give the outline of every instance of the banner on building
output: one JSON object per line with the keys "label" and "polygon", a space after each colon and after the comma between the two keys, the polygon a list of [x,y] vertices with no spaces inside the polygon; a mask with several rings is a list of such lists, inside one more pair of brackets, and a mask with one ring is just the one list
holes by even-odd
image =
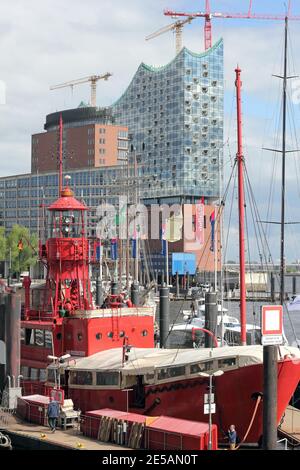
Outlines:
{"label": "banner on building", "polygon": [[203,198],[196,204],[195,223],[195,228],[196,240],[200,247],[204,245],[204,217],[205,213],[204,202],[204,198]]}

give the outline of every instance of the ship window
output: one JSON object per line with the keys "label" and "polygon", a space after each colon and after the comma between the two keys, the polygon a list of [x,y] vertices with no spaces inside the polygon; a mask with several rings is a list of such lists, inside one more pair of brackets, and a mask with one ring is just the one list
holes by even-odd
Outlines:
{"label": "ship window", "polygon": [[78,341],[80,341],[84,338],[83,337],[82,333],[78,333],[77,336]]}
{"label": "ship window", "polygon": [[143,330],[141,334],[143,335],[141,336],[145,336],[144,337],[148,335],[148,331],[147,330]]}
{"label": "ship window", "polygon": [[108,332],[107,335],[109,338],[113,338],[113,332]]}
{"label": "ship window", "polygon": [[29,379],[29,367],[27,366],[22,366],[21,369],[21,375],[23,376],[23,380],[25,380]]}
{"label": "ship window", "polygon": [[51,349],[52,347],[52,332],[48,330],[45,330],[45,347]]}
{"label": "ship window", "polygon": [[122,330],[119,334],[120,338],[123,338],[125,336],[125,332],[123,331]]}
{"label": "ship window", "polygon": [[21,343],[25,343],[25,328],[21,328],[20,334],[21,336]]}
{"label": "ship window", "polygon": [[236,358],[232,357],[224,359],[221,360],[218,360],[218,367],[220,368],[224,368],[231,367],[236,365]]}
{"label": "ship window", "polygon": [[43,347],[44,345],[44,330],[36,329],[35,330],[35,344],[36,346]]}
{"label": "ship window", "polygon": [[57,340],[61,340],[62,338],[62,334],[61,333],[57,333],[56,338]]}
{"label": "ship window", "polygon": [[35,330],[26,328],[25,331],[25,344],[28,345],[34,345],[34,331]]}
{"label": "ship window", "polygon": [[71,375],[71,384],[76,385],[92,385],[93,381],[92,372],[88,371],[78,371],[76,372],[72,372]]}
{"label": "ship window", "polygon": [[52,368],[50,369],[51,368],[47,369],[47,381],[53,383],[55,383],[55,376],[56,370]]}
{"label": "ship window", "polygon": [[30,377],[31,380],[38,380],[38,374],[39,370],[35,368],[31,368]]}
{"label": "ship window", "polygon": [[115,386],[119,385],[119,373],[117,372],[97,372],[96,376],[96,380],[97,380],[96,384],[100,386],[110,386],[114,385]]}
{"label": "ship window", "polygon": [[97,340],[101,340],[102,338],[102,332],[101,334],[100,332],[96,334],[96,338]]}
{"label": "ship window", "polygon": [[39,380],[44,382],[45,380],[46,382],[46,369],[40,369]]}
{"label": "ship window", "polygon": [[161,380],[175,377],[185,375],[185,366],[177,366],[179,367],[174,367],[163,369],[159,369],[158,374],[158,380]]}
{"label": "ship window", "polygon": [[210,370],[213,368],[213,361],[208,361],[206,362],[199,363],[195,364],[192,364],[190,367],[190,373],[193,374],[194,374]]}

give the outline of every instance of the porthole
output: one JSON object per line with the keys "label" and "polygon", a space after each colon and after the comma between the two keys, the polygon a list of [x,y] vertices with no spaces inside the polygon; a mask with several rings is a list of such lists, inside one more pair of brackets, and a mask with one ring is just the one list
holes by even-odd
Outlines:
{"label": "porthole", "polygon": [[82,333],[78,333],[77,336],[78,341],[80,341],[84,338],[83,337]]}
{"label": "porthole", "polygon": [[102,333],[99,332],[95,335],[97,340],[101,340],[102,338]]}
{"label": "porthole", "polygon": [[141,336],[145,336],[144,337],[148,335],[148,331],[147,330],[143,330],[141,334],[143,335]]}
{"label": "porthole", "polygon": [[107,335],[109,338],[113,338],[113,332],[108,332]]}
{"label": "porthole", "polygon": [[125,332],[123,331],[122,330],[119,334],[120,338],[123,338],[125,336]]}

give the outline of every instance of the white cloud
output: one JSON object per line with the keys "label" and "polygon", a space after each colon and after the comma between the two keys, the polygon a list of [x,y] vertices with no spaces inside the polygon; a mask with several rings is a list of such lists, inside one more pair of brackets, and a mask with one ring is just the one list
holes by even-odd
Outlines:
{"label": "white cloud", "polygon": [[[173,20],[162,15],[164,7],[189,11],[202,8],[191,1],[175,0],[126,0],[63,0],[17,0],[13,1],[2,0],[0,7],[0,79],[6,82],[6,105],[0,104],[0,175],[30,171],[30,134],[43,130],[45,115],[56,110],[77,106],[81,100],[89,101],[89,85],[75,87],[72,95],[69,89],[49,91],[50,85],[86,76],[93,73],[112,72],[114,76],[109,80],[98,84],[98,105],[108,105],[115,101],[126,89],[141,61],[155,65],[163,65],[174,57],[175,39],[171,32],[146,42],[144,37]],[[274,122],[279,111],[277,103],[280,84],[270,74],[282,72],[283,24],[278,22],[262,22],[226,20],[214,20],[213,25],[213,40],[223,36],[225,49],[225,76],[227,97],[234,94],[234,68],[238,62],[242,69],[243,90],[245,151],[251,176],[254,180],[255,189],[261,202],[265,200],[273,164],[271,155],[262,154],[261,147],[274,145],[276,138]],[[193,51],[203,51],[203,19],[196,19],[184,29],[184,44]],[[228,105],[225,116],[225,137],[230,136],[231,150],[235,155],[235,114]],[[296,72],[300,73],[300,56],[295,53],[300,39],[299,23],[290,25],[290,35]],[[247,10],[247,2],[225,1],[211,2],[217,10]],[[295,171],[290,163],[288,179],[298,201]],[[262,4],[254,2],[259,11],[274,11],[274,1],[266,0]],[[298,119],[300,109],[297,105],[296,115]],[[278,13],[284,7],[278,4]],[[299,126],[296,118],[297,132]]]}

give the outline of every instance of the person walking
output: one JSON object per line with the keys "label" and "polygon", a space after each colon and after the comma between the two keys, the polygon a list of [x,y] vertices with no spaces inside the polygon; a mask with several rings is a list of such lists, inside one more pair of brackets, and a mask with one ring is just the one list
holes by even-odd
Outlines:
{"label": "person walking", "polygon": [[50,397],[50,400],[48,406],[47,413],[48,419],[48,423],[52,433],[54,433],[56,429],[56,425],[60,410],[59,405],[59,403],[53,398],[55,397]]}
{"label": "person walking", "polygon": [[228,435],[230,447],[230,450],[235,450],[237,439],[237,434],[235,429],[235,425],[230,425],[230,427],[228,431]]}

